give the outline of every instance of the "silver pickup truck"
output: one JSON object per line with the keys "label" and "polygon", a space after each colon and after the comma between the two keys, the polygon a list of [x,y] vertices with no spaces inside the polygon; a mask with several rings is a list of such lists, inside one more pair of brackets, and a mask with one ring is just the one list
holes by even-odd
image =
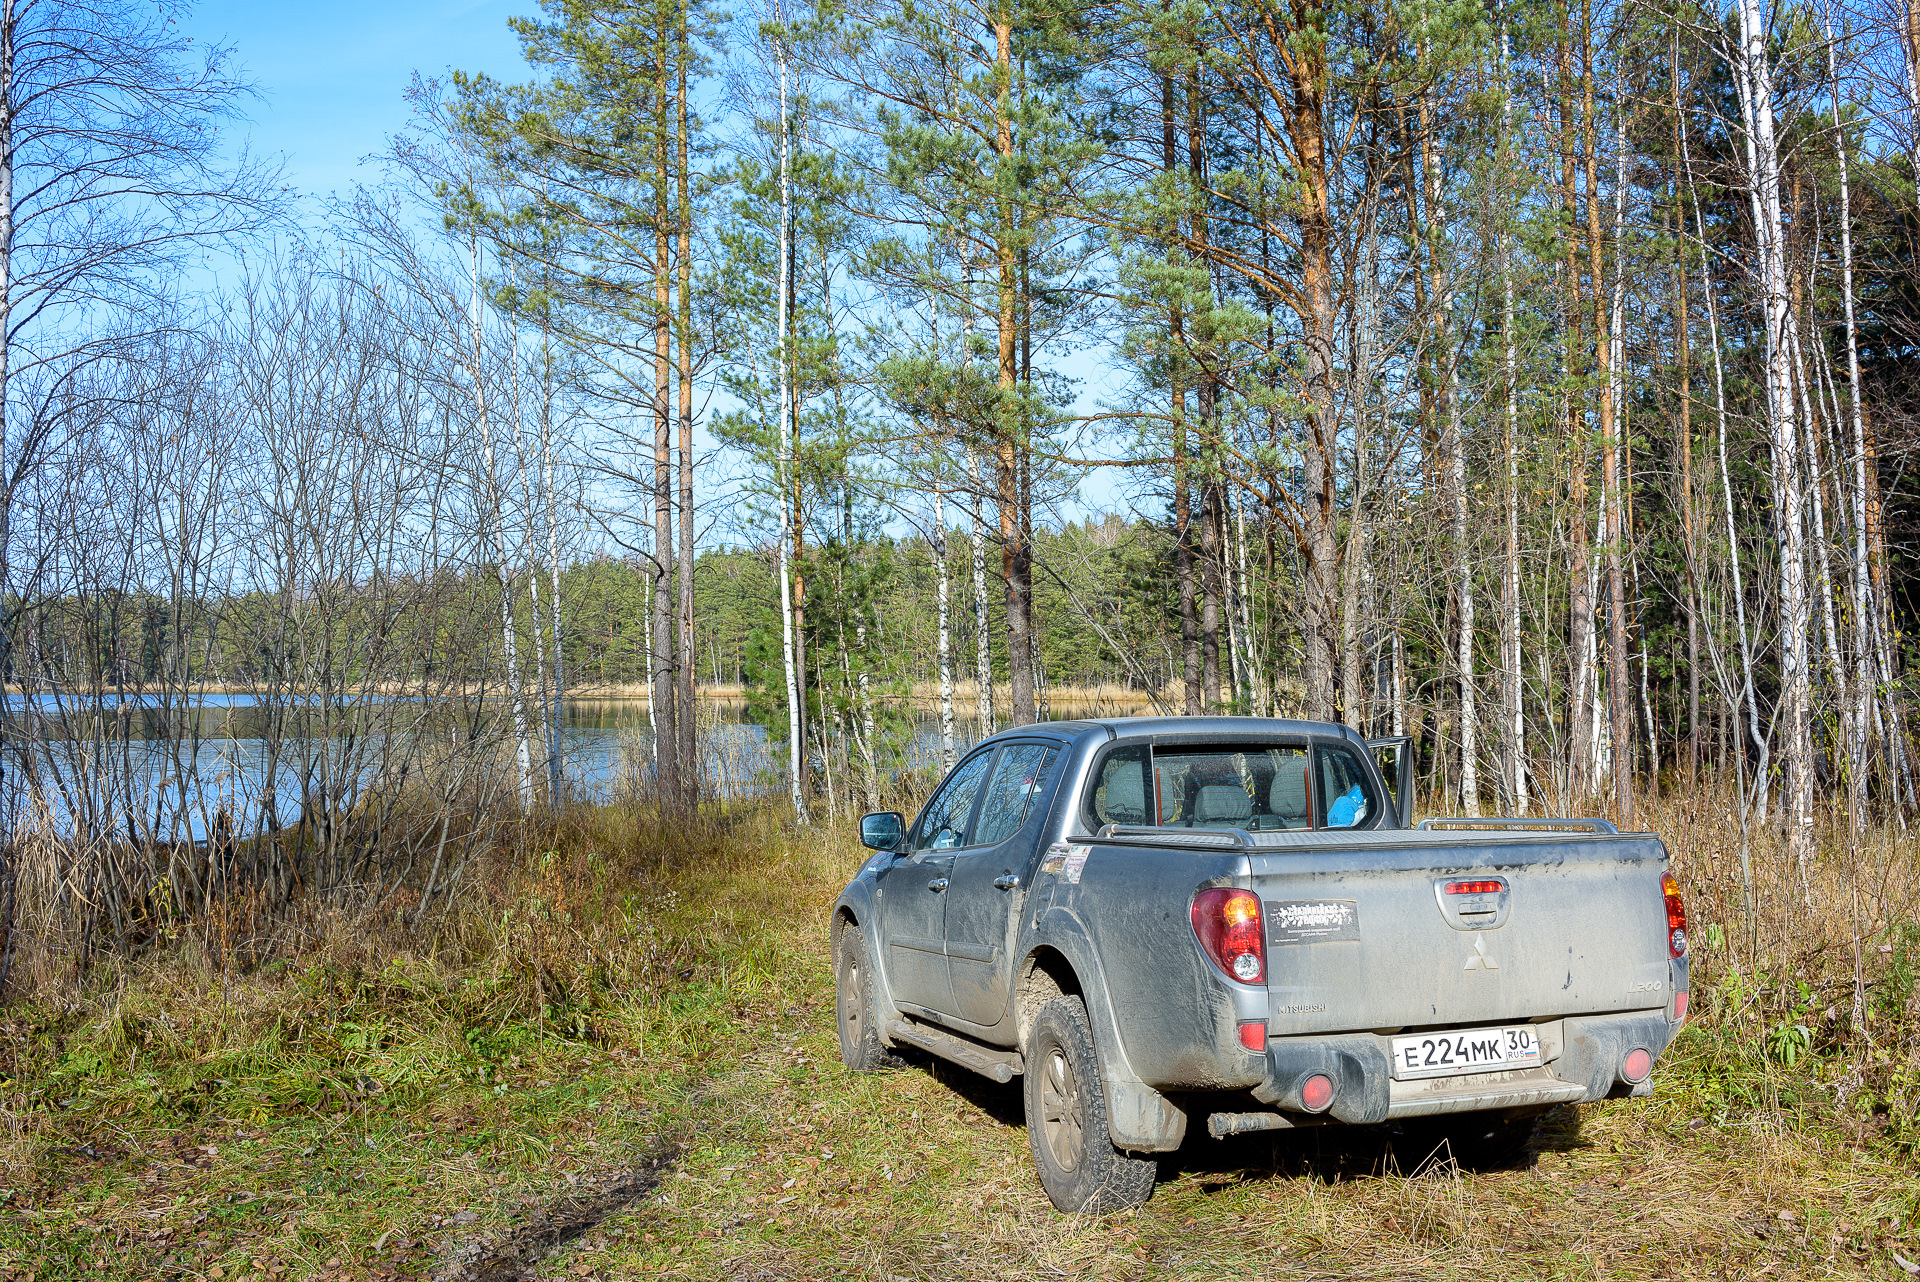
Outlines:
{"label": "silver pickup truck", "polygon": [[838,1031],[845,1064],[859,1072],[898,1063],[891,1051],[911,1045],[1005,1083],[1022,1074],[1028,1131],[1042,1185],[1057,1208],[1104,1214],[1150,1197],[1159,1153],[1177,1149],[1194,1123],[1218,1137],[1258,1130],[1388,1122],[1447,1144],[1460,1160],[1498,1160],[1522,1148],[1539,1113],[1558,1103],[1647,1094],[1654,1062],[1687,1015],[1689,972],[1685,912],[1660,839],[1595,820],[1428,820],[1414,827],[1406,741],[1365,742],[1338,725],[1232,717],[1053,722],[1002,732],[977,745],[946,777],[911,827],[898,812],[864,816],[861,839],[875,852],[832,908]]}

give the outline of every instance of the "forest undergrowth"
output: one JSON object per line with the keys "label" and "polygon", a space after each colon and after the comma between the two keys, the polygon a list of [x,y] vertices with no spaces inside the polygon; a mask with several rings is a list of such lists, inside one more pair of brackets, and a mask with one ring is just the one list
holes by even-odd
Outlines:
{"label": "forest undergrowth", "polygon": [[579,808],[514,828],[452,907],[414,926],[403,902],[300,910],[236,967],[230,941],[208,922],[183,922],[134,956],[52,969],[0,1010],[0,1280],[103,1277],[204,1279],[597,1277],[784,1278],[1217,1277],[1467,1277],[1908,1277],[1920,1263],[1920,1012],[1916,1011],[1920,837],[1876,829],[1850,840],[1843,814],[1827,815],[1817,858],[1801,875],[1777,837],[1756,833],[1743,861],[1733,802],[1708,790],[1643,802],[1687,892],[1695,951],[1694,1018],[1663,1062],[1653,1098],[1562,1108],[1544,1118],[1525,1162],[1506,1170],[1398,1169],[1390,1131],[1308,1132],[1299,1138],[1213,1142],[1197,1127],[1140,1211],[1096,1221],[1056,1215],[1033,1178],[1016,1085],[1000,1087],[933,1060],[857,1078],[837,1061],[825,909],[863,857],[849,830],[795,828],[770,807],[670,824],[642,807]]}

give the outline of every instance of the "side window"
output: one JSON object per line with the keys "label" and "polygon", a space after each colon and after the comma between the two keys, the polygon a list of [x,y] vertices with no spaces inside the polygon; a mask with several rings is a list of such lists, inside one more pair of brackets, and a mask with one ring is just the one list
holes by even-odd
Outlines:
{"label": "side window", "polygon": [[1362,826],[1374,815],[1375,809],[1368,780],[1361,762],[1347,751],[1321,746],[1315,752],[1320,768],[1321,799],[1326,811],[1323,826],[1329,828],[1349,828]]}
{"label": "side window", "polygon": [[990,750],[978,753],[962,762],[948,778],[922,813],[910,846],[913,850],[946,850],[966,845],[966,826],[972,810],[974,800],[994,753]]}
{"label": "side window", "polygon": [[1104,759],[1087,796],[1084,810],[1089,826],[1096,829],[1107,824],[1146,825],[1155,823],[1148,747],[1144,746],[1117,749]]}
{"label": "side window", "polygon": [[971,844],[982,845],[998,843],[1019,830],[1029,816],[1035,799],[1052,781],[1052,769],[1059,752],[1056,747],[1035,743],[1014,743],[1002,750],[987,787]]}

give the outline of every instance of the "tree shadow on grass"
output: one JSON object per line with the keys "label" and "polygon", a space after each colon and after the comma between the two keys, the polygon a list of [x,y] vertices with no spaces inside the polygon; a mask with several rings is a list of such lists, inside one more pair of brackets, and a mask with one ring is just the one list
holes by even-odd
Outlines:
{"label": "tree shadow on grass", "polygon": [[1185,1175],[1196,1176],[1203,1191],[1217,1192],[1252,1179],[1313,1179],[1322,1183],[1412,1176],[1454,1169],[1479,1172],[1523,1170],[1532,1166],[1539,1153],[1581,1147],[1578,1109],[1562,1105],[1537,1118],[1513,1122],[1510,1129],[1498,1127],[1489,1115],[1459,1114],[1444,1118],[1423,1118],[1372,1126],[1326,1125],[1213,1139],[1206,1130],[1204,1116],[1192,1116],[1183,1147],[1161,1159],[1161,1182]]}
{"label": "tree shadow on grass", "polygon": [[[1468,1171],[1525,1170],[1541,1152],[1564,1152],[1585,1147],[1578,1107],[1561,1104],[1520,1127],[1518,1145],[1485,1142],[1486,1115],[1463,1114],[1370,1126],[1324,1125],[1214,1139],[1206,1129],[1208,1107],[1199,1103],[1191,1110],[1186,1139],[1178,1151],[1161,1155],[1159,1181],[1195,1176],[1204,1192],[1218,1192],[1250,1180],[1307,1178],[1324,1183],[1409,1176],[1456,1167]],[[915,1069],[929,1074],[986,1116],[1008,1127],[1025,1129],[1022,1079],[999,1083],[909,1047],[896,1053]]]}
{"label": "tree shadow on grass", "polygon": [[900,1047],[892,1052],[913,1068],[933,1077],[987,1116],[1002,1124],[1025,1129],[1022,1078],[1016,1077],[1004,1085],[913,1047]]}

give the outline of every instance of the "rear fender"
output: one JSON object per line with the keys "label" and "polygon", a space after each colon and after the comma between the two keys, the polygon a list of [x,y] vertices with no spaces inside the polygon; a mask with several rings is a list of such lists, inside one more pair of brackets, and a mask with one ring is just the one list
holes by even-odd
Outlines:
{"label": "rear fender", "polygon": [[1041,945],[1062,954],[1080,985],[1080,996],[1087,1013],[1103,1083],[1110,1138],[1116,1147],[1134,1152],[1166,1152],[1178,1149],[1185,1136],[1187,1114],[1160,1092],[1142,1082],[1135,1073],[1121,1040],[1103,969],[1082,922],[1066,908],[1053,907],[1043,912],[1033,934],[1033,942],[1017,973],[1026,973]]}

